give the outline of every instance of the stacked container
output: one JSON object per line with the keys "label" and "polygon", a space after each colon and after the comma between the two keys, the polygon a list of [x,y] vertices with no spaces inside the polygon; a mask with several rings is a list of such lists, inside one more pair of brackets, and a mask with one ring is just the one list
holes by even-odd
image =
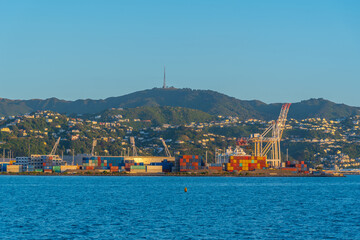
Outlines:
{"label": "stacked container", "polygon": [[211,163],[210,165],[209,163],[208,169],[211,170],[222,171],[223,169],[223,167],[221,163]]}
{"label": "stacked container", "polygon": [[111,166],[110,169],[111,172],[119,172],[119,166]]}
{"label": "stacked container", "polygon": [[131,165],[130,172],[133,173],[145,173],[146,171],[146,166],[142,165],[133,165],[132,167]]}
{"label": "stacked container", "polygon": [[106,156],[99,156],[97,157],[84,157],[83,160],[83,165],[87,170],[87,167],[91,167],[94,169],[102,169],[107,170],[114,166],[121,168],[121,167],[125,167],[125,164],[124,157]]}
{"label": "stacked container", "polygon": [[183,156],[178,156],[176,159],[176,168],[181,172],[185,172],[190,171],[199,170],[203,168],[203,163],[202,158],[197,155],[181,155]]}
{"label": "stacked container", "polygon": [[78,166],[72,165],[64,165],[60,168],[62,173],[63,172],[64,172],[68,170],[77,170],[78,168]]}
{"label": "stacked container", "polygon": [[22,165],[8,165],[7,168],[7,172],[10,173],[18,173],[22,172]]}
{"label": "stacked container", "polygon": [[61,166],[53,166],[52,171],[53,169],[53,172],[57,173],[61,173]]}
{"label": "stacked container", "polygon": [[258,156],[230,156],[229,161],[229,163],[225,163],[225,168],[224,166],[225,171],[231,172],[236,171],[252,171],[256,169],[266,169],[268,166],[266,162],[266,157]]}
{"label": "stacked container", "polygon": [[146,172],[149,173],[161,173],[163,170],[163,168],[161,164],[159,165],[147,165],[146,168]]}
{"label": "stacked container", "polygon": [[125,164],[124,168],[126,171],[130,171],[131,170],[131,166],[134,166],[135,165],[134,160],[125,160]]}
{"label": "stacked container", "polygon": [[286,161],[285,164],[286,167],[281,169],[284,170],[294,172],[294,173],[301,172],[308,174],[309,172],[307,164],[304,163],[304,161]]}
{"label": "stacked container", "polygon": [[3,172],[7,172],[7,166],[10,164],[4,163],[3,163],[1,167],[1,171]]}
{"label": "stacked container", "polygon": [[30,172],[34,172],[35,170],[34,166],[32,165],[28,165],[27,167],[27,171]]}

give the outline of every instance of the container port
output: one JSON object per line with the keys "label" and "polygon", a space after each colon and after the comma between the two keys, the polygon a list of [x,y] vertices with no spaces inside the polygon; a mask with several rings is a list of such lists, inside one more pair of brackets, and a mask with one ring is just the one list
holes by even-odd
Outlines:
{"label": "container port", "polygon": [[83,156],[80,162],[70,164],[62,159],[56,152],[60,139],[59,137],[48,155],[32,155],[28,157],[18,157],[8,162],[0,162],[0,168],[1,172],[14,173],[45,173],[50,174],[96,172],[110,173],[147,174],[160,174],[173,173],[171,174],[196,173],[223,174],[226,173],[237,174],[253,172],[262,173],[273,175],[282,174],[310,174],[308,166],[302,161],[282,161],[281,157],[280,144],[290,106],[290,104],[284,104],[281,109],[280,114],[277,120],[270,123],[263,133],[259,133],[251,134],[249,138],[240,137],[235,147],[230,147],[223,151],[215,148],[215,162],[208,163],[207,154],[204,160],[203,156],[195,155],[181,155],[171,156],[170,152],[164,140],[160,138],[164,148],[164,152],[166,156],[139,156],[135,143],[135,138],[131,136],[130,141],[132,145],[132,156],[95,156],[94,151],[97,141],[93,141],[91,154]]}

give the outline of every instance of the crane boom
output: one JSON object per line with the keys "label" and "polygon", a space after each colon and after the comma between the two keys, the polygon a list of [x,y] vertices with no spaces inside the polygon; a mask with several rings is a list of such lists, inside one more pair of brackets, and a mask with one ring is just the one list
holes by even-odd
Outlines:
{"label": "crane boom", "polygon": [[171,157],[171,154],[163,138],[160,138],[161,141],[164,147],[166,156],[169,157]]}
{"label": "crane boom", "polygon": [[94,151],[97,144],[97,140],[95,139],[93,139],[92,145],[91,156],[94,156]]}
{"label": "crane boom", "polygon": [[54,145],[52,150],[49,155],[55,155],[55,153],[59,144],[61,138],[59,137]]}
{"label": "crane boom", "polygon": [[130,137],[130,142],[132,145],[133,152],[133,156],[137,156],[137,151],[135,143],[135,140],[133,136]]}

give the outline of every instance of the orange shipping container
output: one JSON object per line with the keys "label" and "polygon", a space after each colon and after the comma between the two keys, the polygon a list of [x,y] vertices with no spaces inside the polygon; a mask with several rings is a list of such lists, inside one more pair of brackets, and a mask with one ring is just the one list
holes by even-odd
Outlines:
{"label": "orange shipping container", "polygon": [[110,168],[110,171],[113,172],[118,172],[119,171],[119,167],[118,166],[114,166]]}
{"label": "orange shipping container", "polygon": [[289,168],[282,168],[282,170],[289,171],[298,171],[298,169],[297,168],[293,168],[287,167]]}

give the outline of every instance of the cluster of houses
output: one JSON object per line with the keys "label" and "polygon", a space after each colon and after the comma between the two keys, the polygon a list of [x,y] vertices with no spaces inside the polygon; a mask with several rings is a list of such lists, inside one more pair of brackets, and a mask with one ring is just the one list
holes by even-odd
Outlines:
{"label": "cluster of houses", "polygon": [[[169,130],[177,129],[182,127],[196,133],[196,139],[166,137],[165,141],[174,151],[178,148],[185,144],[192,145],[199,147],[216,146],[219,142],[236,141],[237,137],[245,137],[243,136],[227,136],[210,132],[209,128],[224,128],[234,126],[242,126],[257,125],[260,132],[268,126],[269,122],[263,120],[255,119],[242,120],[237,117],[232,117],[218,116],[217,120],[206,122],[193,122],[179,126],[181,125],[164,124],[160,126],[155,126],[149,125],[140,129],[134,129],[133,122],[152,122],[148,119],[129,119],[125,118],[120,114],[115,115],[106,121],[99,115],[88,118],[82,116],[72,117],[49,111],[39,111],[34,113],[17,116],[0,117],[0,132],[3,136],[10,135],[14,138],[27,138],[31,137],[38,138],[56,138],[61,137],[61,141],[78,141],[85,140],[92,141],[88,136],[87,132],[97,131],[98,135],[97,140],[109,143],[116,142],[126,149],[131,147],[130,136],[134,136],[137,144],[141,146],[143,150],[151,152],[160,152],[163,148],[157,136],[162,137]],[[311,143],[320,145],[322,152],[316,153],[321,161],[331,161],[341,159],[340,165],[345,168],[352,167],[359,167],[359,159],[349,159],[348,163],[340,154],[344,154],[341,147],[345,144],[359,143],[360,139],[360,116],[355,116],[350,118],[351,125],[344,125],[342,119],[334,120],[328,120],[320,118],[310,118],[301,120],[289,119],[284,132],[289,132],[284,137],[284,142],[299,143]],[[27,127],[24,123],[32,120],[30,119],[42,119],[44,124],[36,129]],[[311,134],[305,134],[310,131],[314,131],[319,132],[322,137],[310,138]],[[341,156],[337,158],[331,157],[324,157],[324,154],[331,156]],[[291,133],[296,133],[299,131],[303,133],[301,136]],[[0,146],[5,142],[0,142]],[[104,149],[105,154],[108,150]],[[69,148],[67,152],[72,151]]]}

